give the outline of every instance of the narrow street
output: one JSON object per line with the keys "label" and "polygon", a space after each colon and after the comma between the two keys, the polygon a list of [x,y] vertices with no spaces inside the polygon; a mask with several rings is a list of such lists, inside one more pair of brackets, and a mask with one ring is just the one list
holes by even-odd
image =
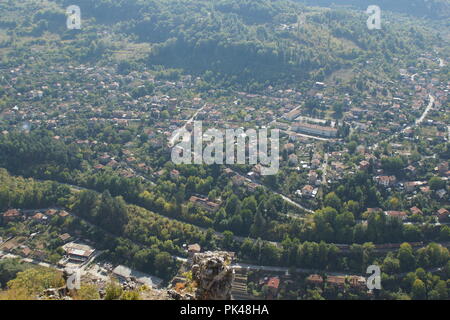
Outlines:
{"label": "narrow street", "polygon": [[175,143],[176,142],[177,142],[180,137],[181,133],[186,129],[187,125],[191,124],[195,119],[200,112],[204,109],[204,105],[203,107],[199,108],[190,119],[188,119],[184,125],[180,128],[174,131],[174,134],[169,141],[168,145],[169,147],[173,147]]}
{"label": "narrow street", "polygon": [[435,99],[430,93],[429,96],[430,101],[421,117],[417,120],[416,121],[416,126],[421,124],[427,116],[429,112],[433,106],[435,101]]}
{"label": "narrow street", "polygon": [[322,181],[322,185],[326,185],[327,183],[328,164],[328,158],[329,156],[327,152],[324,152],[324,159],[323,170]]}
{"label": "narrow street", "polygon": [[434,105],[435,99],[430,93],[429,95],[429,99],[430,99],[429,103],[420,117],[416,120],[414,124],[406,127],[400,131],[395,134],[394,134],[383,140],[376,143],[370,147],[368,148],[374,150],[378,149],[379,145],[385,142],[388,142],[399,135],[401,133],[403,133],[419,125],[423,122]]}

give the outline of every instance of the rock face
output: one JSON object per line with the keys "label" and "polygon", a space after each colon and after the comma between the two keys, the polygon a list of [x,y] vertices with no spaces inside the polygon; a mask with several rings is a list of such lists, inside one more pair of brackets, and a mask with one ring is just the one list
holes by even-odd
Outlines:
{"label": "rock face", "polygon": [[227,252],[206,252],[204,253],[198,253],[194,255],[192,269],[192,280],[197,283],[197,289],[195,293],[195,300],[231,300],[231,291],[233,279],[233,271],[230,265],[232,260],[231,255]]}
{"label": "rock face", "polygon": [[168,290],[167,293],[170,298],[174,300],[195,300],[195,297],[192,295],[188,293],[184,293],[178,292],[176,290],[170,289],[172,290]]}

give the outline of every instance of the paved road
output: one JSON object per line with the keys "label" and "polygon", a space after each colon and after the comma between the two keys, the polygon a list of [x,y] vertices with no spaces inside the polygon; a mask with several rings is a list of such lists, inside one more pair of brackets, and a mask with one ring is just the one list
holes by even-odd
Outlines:
{"label": "paved road", "polygon": [[[201,227],[194,224],[193,223],[175,219],[154,211],[152,210],[148,210],[155,214],[174,222],[178,222],[185,223],[194,227],[206,233],[208,230],[207,228]],[[98,191],[78,186],[65,183],[59,183],[67,186],[74,191],[80,192],[81,191],[89,191],[93,192],[98,193]],[[44,212],[50,209],[55,209],[60,210],[65,209],[61,207],[57,208],[53,206],[52,208],[37,209],[25,210],[22,211],[26,212],[32,212],[37,211]],[[112,235],[108,232],[104,230],[100,227],[95,225],[71,212],[71,215],[75,216],[80,219],[86,222],[88,225],[102,229],[105,233]],[[237,236],[233,236],[233,240],[238,242],[242,242],[248,238]],[[224,239],[224,235],[220,232],[214,230],[214,235],[220,239]],[[277,245],[279,244],[275,242],[270,242]],[[139,244],[142,246],[147,246],[144,244]],[[183,257],[179,259],[184,259]],[[252,240],[256,241],[255,239]],[[178,258],[180,257],[175,257]]]}
{"label": "paved road", "polygon": [[[314,211],[305,207],[291,199],[284,195],[271,190],[274,194],[278,195],[282,198],[287,202],[296,207],[309,213],[314,213]],[[287,215],[292,217],[299,218],[301,218],[296,215],[288,214]]]}
{"label": "paved road", "polygon": [[[290,272],[293,268],[270,266],[257,265],[242,263],[234,263],[232,266],[233,269],[238,270],[246,269],[247,270],[252,270],[285,273]],[[13,258],[19,259],[24,262],[55,269],[62,272],[65,270],[55,265],[54,265],[29,258],[24,258],[24,257],[8,253],[6,254],[0,251],[0,255],[4,254],[0,259],[4,259]],[[97,255],[90,260],[89,263],[84,264],[79,270],[81,271],[81,277],[87,273],[102,279],[106,281],[110,277],[102,275],[95,270],[86,270],[87,266],[91,264],[102,252],[98,252]],[[295,271],[301,273],[323,273],[328,275],[337,276],[349,276],[350,274],[341,272],[337,272],[314,269],[304,268],[296,268]],[[428,272],[433,273],[439,272],[443,269],[440,267],[436,267],[425,270]],[[184,263],[187,262],[187,258],[174,257],[179,261]],[[406,273],[396,274],[396,276],[404,277],[409,273],[405,272]]]}
{"label": "paved road", "polygon": [[419,125],[423,122],[434,105],[435,99],[430,93],[429,96],[430,101],[429,103],[420,117],[416,120],[414,124],[406,127],[400,131],[395,134],[394,134],[383,140],[378,142],[371,147],[368,148],[374,150],[378,149],[379,145],[385,142],[387,142],[398,136],[401,133],[403,133]]}
{"label": "paved road", "polygon": [[290,130],[281,130],[280,128],[280,132],[283,132],[291,136],[296,136],[308,138],[317,140],[322,141],[330,141],[334,139],[325,138],[314,136],[309,135],[300,133]]}
{"label": "paved road", "polygon": [[[286,267],[268,266],[240,263],[236,263],[232,265],[234,269],[239,269],[260,270],[272,272],[279,272],[286,273],[290,268]],[[18,258],[23,261],[63,271],[63,269],[57,266],[40,261],[15,255],[11,254],[6,254],[2,258]],[[321,271],[316,269],[296,268],[296,272],[311,273],[324,272],[330,275],[345,276],[346,274],[341,272]],[[89,265],[103,252],[98,251],[91,260],[80,268],[81,274],[89,273],[96,275],[95,271],[90,270],[86,270],[87,266]],[[107,234],[113,237],[117,237],[100,227],[72,213],[72,214],[92,227],[97,228],[103,231]],[[376,252],[384,252],[397,251],[399,248],[389,248],[385,249],[375,249]],[[234,236],[234,240],[240,242],[249,239],[255,241],[255,239]],[[187,260],[186,258],[173,255],[172,257],[178,261],[185,263]],[[133,243],[139,246],[147,246],[144,244],[130,240]],[[445,247],[449,247],[450,243],[439,243]],[[223,237],[223,233],[215,232],[216,236]],[[46,208],[44,209],[35,209],[38,211],[45,211],[52,208]],[[341,252],[348,252],[350,249],[341,249]],[[436,272],[441,269],[435,267],[436,271],[428,271],[431,272]],[[271,243],[278,246],[281,244],[274,242]],[[426,245],[425,243],[422,247]]]}
{"label": "paved road", "polygon": [[48,263],[38,260],[21,256],[16,254],[6,253],[0,251],[0,255],[4,254],[3,255],[1,258],[2,259],[19,259],[24,262],[33,264],[38,265],[43,267],[56,269],[60,271],[63,271],[64,269],[52,264]]}
{"label": "paved road", "polygon": [[[257,180],[253,180],[243,175],[241,175],[246,181],[250,183],[254,183],[262,187],[279,196],[284,200],[294,206],[309,213],[314,213],[314,211],[305,207],[292,199],[274,190],[270,187],[263,184],[261,181]],[[299,215],[286,214],[286,216],[288,216],[299,219],[303,218],[298,216]]]}
{"label": "paved road", "polygon": [[[283,267],[261,266],[242,263],[236,263],[232,265],[233,269],[239,270],[243,269],[252,270],[259,270],[271,272],[277,272],[284,273],[289,272],[293,269]],[[316,269],[300,268],[296,268],[295,271],[301,273],[323,273],[327,275],[336,276],[350,276],[350,274],[341,272],[335,272],[323,270]],[[443,269],[440,267],[426,269],[426,272],[434,273],[439,272]],[[394,276],[405,277],[409,272],[404,272],[406,273],[394,274]],[[354,275],[356,274],[351,274]]]}
{"label": "paved road", "polygon": [[325,185],[327,184],[327,180],[328,166],[328,160],[329,156],[327,152],[324,153],[324,158],[323,171],[322,184]]}
{"label": "paved road", "polygon": [[183,133],[186,128],[186,126],[192,123],[200,112],[204,109],[204,105],[203,107],[199,108],[192,117],[188,120],[186,122],[183,127],[180,128],[175,131],[174,130],[174,134],[170,139],[168,145],[169,147],[173,147],[176,141],[180,138],[181,134],[182,133]]}
{"label": "paved road", "polygon": [[420,125],[424,120],[427,116],[429,112],[433,106],[435,101],[435,99],[430,93],[429,96],[430,101],[424,112],[420,118],[416,120],[416,125]]}
{"label": "paved road", "polygon": [[[288,272],[293,269],[285,267],[264,266],[256,265],[241,263],[236,263],[232,265],[233,270],[234,269],[238,269],[237,270],[241,269],[254,270],[259,270],[273,272],[277,272],[284,273]],[[324,272],[316,269],[296,268],[296,272],[307,273],[317,273]],[[347,274],[339,272],[329,272],[327,271],[326,273],[330,275],[341,276],[346,276]]]}

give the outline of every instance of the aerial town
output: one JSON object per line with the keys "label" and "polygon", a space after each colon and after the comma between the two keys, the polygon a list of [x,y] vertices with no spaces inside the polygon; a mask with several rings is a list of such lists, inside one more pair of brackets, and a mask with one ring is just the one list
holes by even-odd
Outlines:
{"label": "aerial town", "polygon": [[[161,9],[158,18],[136,17],[132,22],[114,18],[110,28],[93,3],[84,29],[74,31],[53,25],[61,18],[61,1],[52,1],[35,14],[9,2],[0,5],[11,17],[0,18],[0,300],[329,300],[448,300],[450,296],[450,185],[449,40],[439,19],[430,28],[425,21],[412,28],[413,18],[389,13],[393,30],[370,36],[383,38],[379,47],[366,39],[370,32],[361,27],[361,10],[308,6],[287,0],[277,8],[264,0],[258,10],[232,5],[235,0],[225,0],[210,8],[198,0],[182,0],[193,19]],[[203,129],[233,130],[266,129],[279,132],[278,172],[265,176],[262,163],[175,164],[171,159],[175,131],[183,129],[194,136],[194,123],[202,122]],[[207,51],[217,37],[228,36],[221,53]],[[302,24],[289,15],[292,5],[308,13]],[[367,270],[374,266],[380,270],[382,287],[375,285]],[[159,37],[140,30],[160,19]],[[179,19],[186,19],[184,33],[165,30]],[[243,150],[258,149],[258,156],[265,153],[243,134]],[[19,19],[19,11],[33,17],[31,25]],[[236,64],[237,74],[229,63],[231,58]]]}

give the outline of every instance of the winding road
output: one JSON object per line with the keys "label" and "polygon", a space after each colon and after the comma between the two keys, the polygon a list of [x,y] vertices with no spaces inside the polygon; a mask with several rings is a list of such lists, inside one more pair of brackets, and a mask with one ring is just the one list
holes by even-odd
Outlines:
{"label": "winding road", "polygon": [[415,125],[416,123],[416,126],[421,124],[427,116],[429,112],[432,108],[435,102],[435,99],[430,93],[429,96],[430,101],[424,112],[420,118],[416,120]]}

